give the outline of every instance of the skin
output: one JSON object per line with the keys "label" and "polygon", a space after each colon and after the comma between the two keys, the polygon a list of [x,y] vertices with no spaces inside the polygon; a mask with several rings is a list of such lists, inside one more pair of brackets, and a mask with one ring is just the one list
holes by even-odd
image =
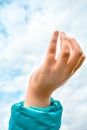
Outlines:
{"label": "skin", "polygon": [[83,53],[81,48],[75,39],[69,37],[63,32],[60,33],[60,52],[57,58],[55,58],[56,54],[57,45],[57,41],[59,36],[59,32],[57,31],[55,31],[52,36],[51,40],[49,44],[45,59],[44,61],[39,68],[35,71],[34,71],[29,80],[28,85],[27,91],[26,93],[24,105],[25,107],[34,106],[41,107],[43,108],[48,106],[49,104],[50,106],[50,99],[52,92],[67,82],[72,75],[80,68],[82,64],[85,59],[85,57],[84,53]]}

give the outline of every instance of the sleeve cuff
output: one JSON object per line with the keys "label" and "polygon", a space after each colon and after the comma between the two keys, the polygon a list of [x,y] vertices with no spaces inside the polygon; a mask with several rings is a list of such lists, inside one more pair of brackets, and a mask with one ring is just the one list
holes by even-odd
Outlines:
{"label": "sleeve cuff", "polygon": [[[63,109],[61,104],[58,100],[54,100],[52,97],[50,100],[50,106],[43,108],[32,106],[28,108],[24,107],[24,101],[22,102],[17,103],[12,106],[11,111],[11,117],[9,123],[9,130],[31,130],[35,129],[46,130],[48,129],[53,130],[59,130],[59,129],[61,125],[61,121],[62,111]],[[15,129],[12,129],[16,127],[19,127]]]}

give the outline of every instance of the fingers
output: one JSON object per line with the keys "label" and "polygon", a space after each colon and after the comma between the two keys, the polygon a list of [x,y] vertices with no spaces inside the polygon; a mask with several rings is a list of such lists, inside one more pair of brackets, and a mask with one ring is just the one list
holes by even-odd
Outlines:
{"label": "fingers", "polygon": [[[70,75],[74,73],[82,64],[85,58],[85,57],[83,53],[81,48],[75,39],[68,37],[66,34],[62,32],[60,35],[60,53],[55,63],[56,63],[56,67],[59,68],[59,66],[65,71],[66,68],[66,73]],[[53,34],[52,38],[49,45],[46,57],[46,62],[48,65],[52,63],[54,63],[56,54],[57,43],[58,35],[59,37],[59,32],[57,31],[56,30]]]}
{"label": "fingers", "polygon": [[66,33],[61,32],[60,39],[60,44],[61,54],[60,52],[61,61],[63,64],[67,64],[68,61],[70,56],[70,50],[69,41],[66,39],[65,34]]}
{"label": "fingers", "polygon": [[60,36],[60,45],[61,49],[60,54],[57,60],[57,67],[59,65],[63,67],[65,67],[67,74],[71,74],[75,72],[82,64],[85,59],[85,57],[79,45],[76,40],[71,38],[66,35],[64,35],[66,34],[62,32]]}
{"label": "fingers", "polygon": [[68,69],[69,73],[72,73],[77,67],[78,69],[78,66],[80,62],[80,60],[81,62],[83,58],[81,58],[83,54],[83,53],[80,47],[76,41],[77,40],[69,39],[69,41],[71,48],[71,53],[68,64]]}
{"label": "fingers", "polygon": [[56,53],[57,41],[59,33],[60,32],[56,31],[54,32],[49,45],[46,57],[47,62],[48,62],[50,63],[54,61]]}
{"label": "fingers", "polygon": [[84,61],[86,57],[84,56],[86,55],[83,55],[80,60],[76,67],[75,68],[74,67],[73,74],[80,68]]}
{"label": "fingers", "polygon": [[74,74],[77,70],[80,66],[81,67],[82,64],[85,59],[85,57],[80,46],[79,45],[76,40],[67,36],[66,37],[66,38],[69,42],[70,47],[71,51],[70,50],[70,55],[67,67],[67,72],[71,74]]}

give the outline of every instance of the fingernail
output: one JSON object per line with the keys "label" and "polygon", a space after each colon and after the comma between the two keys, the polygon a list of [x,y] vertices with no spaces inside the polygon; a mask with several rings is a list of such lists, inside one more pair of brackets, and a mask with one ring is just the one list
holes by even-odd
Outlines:
{"label": "fingernail", "polygon": [[61,31],[62,35],[66,35],[64,34],[66,33],[62,32]]}

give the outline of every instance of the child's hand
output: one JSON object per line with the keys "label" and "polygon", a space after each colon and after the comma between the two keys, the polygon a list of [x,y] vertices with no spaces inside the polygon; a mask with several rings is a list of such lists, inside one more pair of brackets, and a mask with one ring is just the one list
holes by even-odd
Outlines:
{"label": "child's hand", "polygon": [[[60,35],[60,52],[56,60],[55,57],[56,55],[57,41],[59,33],[60,32],[55,31],[50,42],[46,56],[44,63],[33,73],[29,81],[28,88],[28,92],[25,101],[25,106],[34,105],[40,106],[43,107],[47,105],[49,101],[49,99],[53,91],[65,83],[78,69],[82,64],[85,58],[85,57],[81,49],[76,40],[69,37],[65,35],[66,34],[62,32]],[[45,102],[40,105],[37,103],[36,104],[37,100],[43,102]],[[35,96],[35,101],[33,101],[33,96]],[[28,99],[28,97],[31,101],[32,99],[31,103]]]}

